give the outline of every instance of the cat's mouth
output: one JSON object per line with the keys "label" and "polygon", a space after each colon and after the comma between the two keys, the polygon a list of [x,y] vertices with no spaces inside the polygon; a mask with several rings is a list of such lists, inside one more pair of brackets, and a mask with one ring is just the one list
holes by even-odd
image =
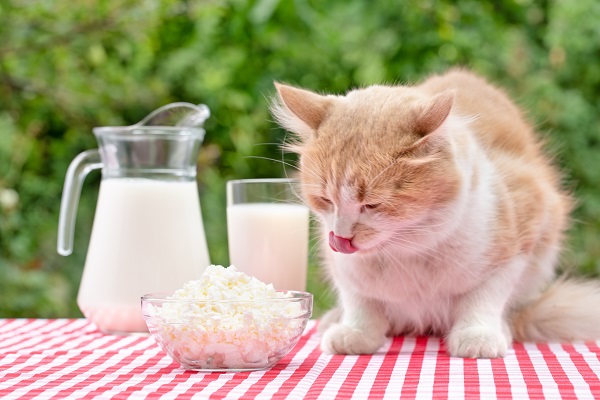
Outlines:
{"label": "cat's mouth", "polygon": [[332,230],[329,234],[329,244],[332,250],[345,254],[350,254],[354,253],[360,249],[355,247],[352,243],[351,239],[350,239],[335,235]]}

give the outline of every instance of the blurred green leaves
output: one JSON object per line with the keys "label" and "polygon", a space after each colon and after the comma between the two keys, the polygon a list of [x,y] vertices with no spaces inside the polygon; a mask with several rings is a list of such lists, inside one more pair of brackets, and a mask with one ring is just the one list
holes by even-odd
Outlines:
{"label": "blurred green leaves", "polygon": [[[595,0],[506,0],[487,3],[475,0],[372,1],[252,0],[102,0],[66,1],[5,0],[0,7],[0,236],[0,316],[79,316],[75,300],[92,223],[99,177],[95,172],[86,179],[78,217],[74,255],[64,258],[55,254],[57,219],[63,180],[69,162],[80,152],[96,146],[91,130],[94,126],[132,124],[156,108],[173,100],[207,104],[212,111],[198,165],[202,207],[213,263],[228,264],[225,221],[225,181],[232,178],[283,176],[286,172],[282,161],[294,163],[294,155],[283,155],[277,146],[286,134],[274,125],[267,109],[275,80],[305,86],[315,91],[339,93],[368,84],[414,82],[427,75],[459,64],[470,67],[505,87],[545,135],[580,202],[565,264],[574,264],[590,275],[600,273],[600,155],[600,67],[597,62],[600,39],[600,8]],[[317,253],[313,251],[310,288],[317,296],[317,313],[331,301],[319,279]]]}

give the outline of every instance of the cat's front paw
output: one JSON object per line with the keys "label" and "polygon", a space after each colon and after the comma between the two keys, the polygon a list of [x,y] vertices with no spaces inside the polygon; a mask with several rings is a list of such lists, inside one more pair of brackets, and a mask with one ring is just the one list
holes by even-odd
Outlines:
{"label": "cat's front paw", "polygon": [[493,358],[504,357],[509,347],[509,340],[502,330],[483,325],[473,325],[452,329],[446,340],[448,351],[452,356],[467,358]]}
{"label": "cat's front paw", "polygon": [[385,335],[370,333],[361,330],[337,323],[333,323],[324,333],[321,342],[321,350],[328,353],[335,354],[373,354],[385,343]]}

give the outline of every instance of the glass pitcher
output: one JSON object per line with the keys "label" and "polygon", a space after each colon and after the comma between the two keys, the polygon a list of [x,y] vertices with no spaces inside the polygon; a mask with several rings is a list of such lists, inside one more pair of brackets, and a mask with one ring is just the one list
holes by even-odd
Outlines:
{"label": "glass pitcher", "polygon": [[207,106],[184,103],[173,103],[155,111],[138,124],[124,127],[98,127],[93,130],[100,148],[86,151],[72,161],[67,172],[61,203],[57,249],[60,255],[69,255],[72,251],[75,220],[80,193],[84,178],[91,170],[102,168],[102,177],[90,241],[77,300],[78,305],[85,317],[103,331],[113,333],[146,332],[147,328],[141,316],[140,296],[153,292],[171,292],[179,288],[186,282],[198,278],[210,262],[201,214],[196,178],[196,160],[205,132],[201,126],[210,114]]}

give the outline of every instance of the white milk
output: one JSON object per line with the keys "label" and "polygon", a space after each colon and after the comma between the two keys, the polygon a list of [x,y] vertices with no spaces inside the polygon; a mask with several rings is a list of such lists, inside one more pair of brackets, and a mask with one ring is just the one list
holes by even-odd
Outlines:
{"label": "white milk", "polygon": [[210,264],[202,222],[196,182],[169,182],[146,179],[123,178],[102,180],[87,258],[78,296],[78,304],[83,314],[103,331],[114,332],[148,331],[141,316],[140,297],[145,294],[155,292],[171,292],[181,287],[189,280],[198,279],[206,267]]}
{"label": "white milk", "polygon": [[230,261],[237,269],[266,283],[272,283],[276,289],[306,291],[306,284],[309,230],[309,212],[306,206],[295,204],[265,203],[234,204],[227,207],[227,217]]}

